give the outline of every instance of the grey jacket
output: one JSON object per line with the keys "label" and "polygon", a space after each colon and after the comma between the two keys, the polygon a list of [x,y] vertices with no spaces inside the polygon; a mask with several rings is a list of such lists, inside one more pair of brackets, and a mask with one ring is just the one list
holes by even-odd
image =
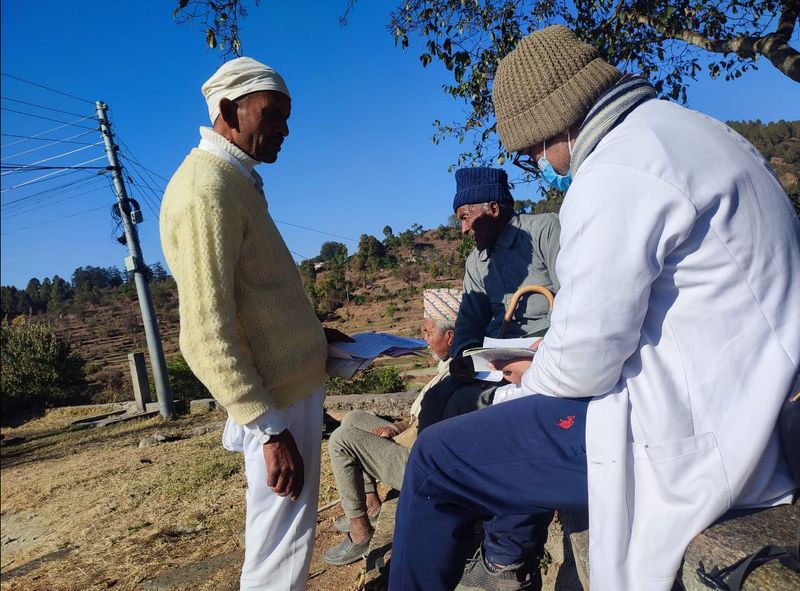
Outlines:
{"label": "grey jacket", "polygon": [[[537,284],[556,292],[559,287],[555,271],[555,263],[559,250],[560,226],[557,214],[548,213],[539,215],[514,215],[509,221],[492,248],[483,251],[473,250],[466,261],[464,281],[464,293],[457,318],[452,352],[454,357],[468,347],[481,346],[484,336],[497,337],[508,302],[515,291],[523,285]],[[549,327],[548,304],[543,295],[532,294],[521,299],[514,316],[514,323],[505,336],[510,338],[542,334]]]}

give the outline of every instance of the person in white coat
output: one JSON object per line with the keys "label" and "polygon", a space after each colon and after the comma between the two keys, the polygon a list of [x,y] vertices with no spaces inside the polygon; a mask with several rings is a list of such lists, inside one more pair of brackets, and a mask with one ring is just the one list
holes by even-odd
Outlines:
{"label": "person in white coat", "polygon": [[[506,149],[519,155],[514,161],[567,193],[560,214],[560,253],[556,268],[561,285],[552,314],[551,326],[522,380],[523,389],[536,394],[435,425],[421,435],[410,458],[398,510],[390,583],[392,591],[452,589],[459,579],[469,520],[485,515],[589,506],[590,574],[592,590],[669,591],[686,548],[693,537],[731,508],[767,506],[791,501],[795,487],[780,452],[776,428],[778,411],[788,396],[800,363],[800,223],[775,174],[753,146],[718,120],[656,98],[645,79],[624,76],[566,28],[555,25],[529,35],[499,65],[493,87],[498,132]],[[496,588],[514,589],[514,582],[503,578],[509,561],[483,555],[483,567]],[[504,464],[491,461],[502,453]]]}

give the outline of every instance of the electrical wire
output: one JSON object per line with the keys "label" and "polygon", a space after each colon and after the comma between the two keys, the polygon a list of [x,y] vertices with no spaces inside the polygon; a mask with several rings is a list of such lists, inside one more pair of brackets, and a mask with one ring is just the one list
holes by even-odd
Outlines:
{"label": "electrical wire", "polygon": [[321,234],[339,238],[345,240],[356,243],[359,241],[352,238],[346,237],[336,234],[330,233],[312,228],[291,223],[275,219],[274,222],[285,225],[310,231]]}
{"label": "electrical wire", "polygon": [[[8,213],[3,213],[3,218],[4,222],[16,217],[26,215],[44,207],[50,207],[68,200],[74,200],[84,196],[101,190],[108,191],[109,189],[107,183],[84,190],[79,193],[68,193],[56,199],[51,198],[52,194],[39,196],[39,199],[29,202],[19,204],[16,209]],[[106,180],[102,176],[94,180]],[[69,191],[67,188],[59,192]]]}
{"label": "electrical wire", "polygon": [[21,136],[13,134],[0,134],[1,136],[18,137],[23,137],[27,139],[36,139],[40,141],[49,141],[49,143],[26,150],[1,158],[0,161],[3,161],[33,152],[60,143],[64,143],[84,145],[96,145],[89,142],[85,142],[69,141],[75,138],[82,137],[96,131],[92,130],[90,131],[85,131],[65,139],[39,138],[34,138],[31,136]]}
{"label": "electrical wire", "polygon": [[[160,175],[144,166],[141,162],[139,162],[135,155],[127,144],[123,141],[119,139],[119,142],[125,149],[130,155],[125,157],[129,160],[141,167],[143,170],[160,179],[165,183],[169,183],[169,180]],[[157,184],[154,180],[153,184]]]}
{"label": "electrical wire", "polygon": [[102,209],[106,209],[107,205],[103,205],[101,206],[78,212],[72,214],[41,222],[6,232],[3,232],[2,235],[6,235],[38,227],[44,225],[54,223],[62,220],[92,212]]}
{"label": "electrical wire", "polygon": [[38,108],[66,114],[81,117],[85,115],[81,113],[76,113],[42,105],[8,97],[0,96],[0,100],[10,101],[23,104],[34,107]]}
{"label": "electrical wire", "polygon": [[[46,162],[65,156],[72,154],[97,146],[104,144],[102,141],[78,148],[59,154],[34,162],[28,164],[18,165],[20,167],[33,167],[42,163]],[[4,175],[9,173],[2,173],[0,176]],[[97,168],[96,166],[91,168]],[[10,166],[15,166],[13,165],[7,165]]]}
{"label": "electrical wire", "polygon": [[[76,123],[70,123],[60,120],[35,114],[8,108],[6,107],[0,107],[0,110],[16,113],[39,119],[51,121],[68,125],[72,125],[80,128],[94,130],[99,130],[99,127],[95,128],[92,128],[80,125]],[[87,116],[82,119],[96,119],[96,117]]]}
{"label": "electrical wire", "polygon": [[[94,178],[99,175],[95,174],[96,175],[89,175],[80,179],[66,183],[56,187],[49,188],[39,192],[27,195],[23,197],[0,204],[0,208],[10,206],[15,204],[49,192],[53,192]],[[103,171],[98,174],[103,174],[107,171]]]}
{"label": "electrical wire", "polygon": [[[70,170],[67,168],[63,168],[61,169],[24,182],[14,186],[3,189],[0,189],[0,193],[16,189],[46,180],[46,179],[58,174],[60,172]],[[73,166],[82,166],[106,158],[105,154],[95,158],[79,163]],[[75,171],[74,168],[70,173]],[[65,173],[69,175],[69,172]]]}
{"label": "electrical wire", "polygon": [[0,169],[8,169],[3,175],[14,173],[19,173],[29,171],[52,170],[106,170],[110,168],[106,166],[74,166],[52,165],[38,165],[16,164],[0,164]]}
{"label": "electrical wire", "polygon": [[[1,147],[3,149],[15,144],[33,139],[39,139],[43,135],[50,132],[74,125],[92,117],[83,117],[73,122],[68,123],[40,132],[31,136],[19,136],[26,138],[13,141]],[[91,128],[90,131],[99,131],[95,128]],[[78,127],[86,128],[82,126],[78,126]],[[5,135],[11,135],[9,134],[2,134]]]}
{"label": "electrical wire", "polygon": [[60,94],[74,99],[94,105],[96,101],[91,101],[50,87],[34,82],[27,80],[17,76],[6,73],[0,73],[1,75],[35,86]]}

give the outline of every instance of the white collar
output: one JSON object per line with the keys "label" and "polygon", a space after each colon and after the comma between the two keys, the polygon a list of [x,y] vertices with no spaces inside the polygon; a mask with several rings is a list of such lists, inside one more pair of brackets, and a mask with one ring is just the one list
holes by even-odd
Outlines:
{"label": "white collar", "polygon": [[263,181],[261,177],[253,168],[260,163],[251,157],[235,145],[209,127],[200,127],[201,140],[198,146],[199,149],[205,151],[214,155],[234,166],[241,175],[252,183],[257,190],[263,192]]}

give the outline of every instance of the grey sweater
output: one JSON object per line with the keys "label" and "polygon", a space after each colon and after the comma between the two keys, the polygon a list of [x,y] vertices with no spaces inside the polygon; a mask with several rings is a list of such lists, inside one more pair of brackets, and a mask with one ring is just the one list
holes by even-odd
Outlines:
{"label": "grey sweater", "polygon": [[[559,287],[555,271],[555,263],[559,250],[560,226],[557,214],[548,213],[539,215],[514,215],[509,221],[492,248],[483,251],[473,250],[466,261],[464,281],[464,293],[457,318],[452,352],[454,357],[468,347],[481,346],[484,336],[497,337],[508,302],[515,291],[523,285],[537,284],[556,292]],[[505,335],[510,338],[542,334],[549,327],[548,304],[543,295],[532,294],[521,299],[514,315],[514,323]]]}

